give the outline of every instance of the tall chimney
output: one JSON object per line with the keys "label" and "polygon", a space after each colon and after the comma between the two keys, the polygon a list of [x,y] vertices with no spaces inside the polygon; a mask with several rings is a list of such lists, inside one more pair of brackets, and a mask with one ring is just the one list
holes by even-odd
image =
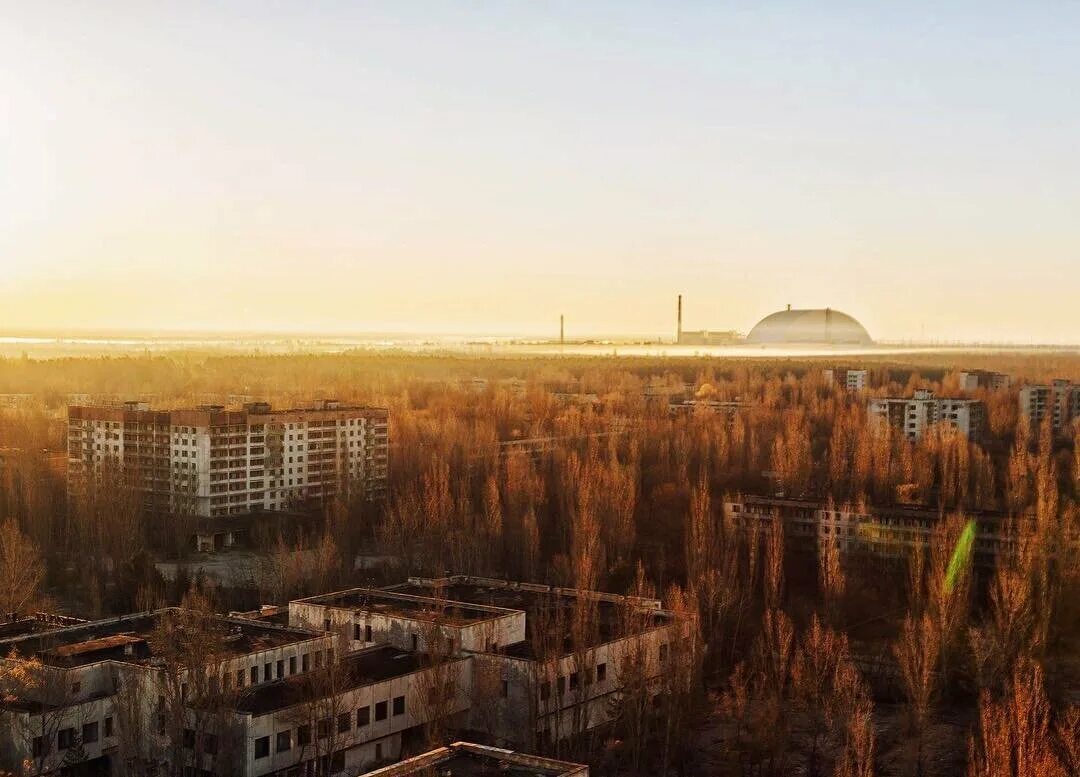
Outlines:
{"label": "tall chimney", "polygon": [[564,315],[560,313],[560,345],[564,345],[565,341],[564,332]]}
{"label": "tall chimney", "polygon": [[682,323],[682,296],[680,293],[677,298],[677,329],[676,344],[681,343]]}

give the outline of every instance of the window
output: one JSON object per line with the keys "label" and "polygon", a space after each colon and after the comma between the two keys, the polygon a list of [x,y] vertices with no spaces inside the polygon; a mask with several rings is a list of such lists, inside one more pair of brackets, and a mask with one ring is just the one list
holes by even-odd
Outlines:
{"label": "window", "polygon": [[296,657],[292,655],[289,659],[289,674],[292,675],[296,673]]}
{"label": "window", "polygon": [[70,748],[74,745],[75,737],[75,732],[74,728],[63,728],[58,733],[58,748],[62,750]]}
{"label": "window", "polygon": [[285,672],[285,664],[284,660],[278,660],[276,663],[276,675],[277,679],[283,679]]}
{"label": "window", "polygon": [[193,729],[184,728],[182,735],[182,747],[189,749],[194,749],[195,743],[195,733]]}
{"label": "window", "polygon": [[411,634],[412,651],[417,651],[419,647],[419,640],[417,634]]}
{"label": "window", "polygon": [[380,762],[383,758],[383,747],[382,743],[376,743],[375,754],[375,760]]}
{"label": "window", "polygon": [[331,732],[331,722],[330,718],[324,718],[317,721],[317,727],[316,732],[318,738],[324,738],[329,736]]}
{"label": "window", "polygon": [[540,689],[540,700],[545,701],[549,699],[551,694],[551,683],[548,681],[546,681],[541,684]]}
{"label": "window", "polygon": [[34,757],[40,757],[46,753],[45,749],[43,747],[43,739],[39,736],[35,736],[32,741],[32,753]]}
{"label": "window", "polygon": [[202,740],[203,752],[210,755],[216,755],[218,751],[218,738],[215,734],[207,733],[202,734]]}
{"label": "window", "polygon": [[325,618],[324,621],[324,631],[328,631],[327,632],[331,631],[332,626],[331,621],[329,618]]}
{"label": "window", "polygon": [[237,688],[242,688],[244,685],[245,671],[242,669],[236,671],[236,684]]}
{"label": "window", "polygon": [[370,721],[370,706],[365,706],[358,709],[356,715],[356,726],[359,728],[369,725]]}
{"label": "window", "polygon": [[569,677],[569,684],[570,690],[576,690],[579,686],[579,676],[578,672],[572,672]]}
{"label": "window", "polygon": [[107,738],[113,736],[113,719],[111,716],[107,716],[104,720],[104,736]]}
{"label": "window", "polygon": [[353,635],[353,640],[358,642],[361,638],[361,629],[360,624],[354,624]]}
{"label": "window", "polygon": [[599,663],[596,668],[596,678],[598,682],[604,682],[606,679],[606,663]]}
{"label": "window", "polygon": [[557,695],[560,696],[565,692],[566,684],[565,676],[558,676],[556,685]]}
{"label": "window", "polygon": [[82,740],[83,744],[88,744],[97,742],[99,737],[99,725],[96,721],[82,725]]}
{"label": "window", "polygon": [[81,689],[81,682],[73,682],[71,685],[71,694],[76,695],[80,693]]}
{"label": "window", "polygon": [[314,667],[318,670],[322,665],[322,658],[323,656],[322,651],[316,651],[314,654]]}
{"label": "window", "polygon": [[405,710],[405,696],[398,696],[393,699],[393,715],[398,716],[404,714]]}
{"label": "window", "polygon": [[387,719],[387,701],[376,702],[375,709],[375,720],[379,721]]}
{"label": "window", "polygon": [[305,672],[309,671],[310,667],[310,654],[303,654],[302,659],[302,671]]}
{"label": "window", "polygon": [[369,625],[365,625],[365,642],[369,642],[373,641],[372,627]]}
{"label": "window", "polygon": [[263,670],[263,677],[264,681],[270,681],[272,678],[272,663],[265,663]]}
{"label": "window", "polygon": [[259,682],[258,677],[258,667],[253,665],[250,669],[250,678],[252,684],[256,684]]}
{"label": "window", "polygon": [[311,733],[311,729],[310,725],[300,725],[297,730],[297,744],[302,747],[310,744],[312,740]]}
{"label": "window", "polygon": [[336,773],[344,771],[345,767],[345,750],[340,750],[332,753],[330,764],[330,773]]}
{"label": "window", "polygon": [[337,729],[338,733],[344,733],[349,731],[351,727],[351,713],[346,712],[338,715]]}
{"label": "window", "polygon": [[289,751],[292,743],[291,731],[285,731],[276,733],[276,740],[275,751],[279,753]]}
{"label": "window", "polygon": [[501,681],[501,694],[502,698],[508,698],[509,694],[509,682],[505,679]]}
{"label": "window", "polygon": [[269,756],[270,752],[270,739],[268,735],[255,739],[254,748],[254,755],[255,759],[261,759]]}

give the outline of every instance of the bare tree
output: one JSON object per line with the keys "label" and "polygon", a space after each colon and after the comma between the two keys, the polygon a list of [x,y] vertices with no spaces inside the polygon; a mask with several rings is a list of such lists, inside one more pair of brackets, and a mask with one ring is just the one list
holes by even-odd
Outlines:
{"label": "bare tree", "polygon": [[39,587],[44,577],[44,567],[37,549],[31,540],[21,532],[13,517],[0,523],[0,619],[15,618],[25,610],[38,594]]}

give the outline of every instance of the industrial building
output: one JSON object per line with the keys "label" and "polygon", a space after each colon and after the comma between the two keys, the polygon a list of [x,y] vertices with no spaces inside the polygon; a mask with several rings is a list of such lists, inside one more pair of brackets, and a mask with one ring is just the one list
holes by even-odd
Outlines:
{"label": "industrial building", "polygon": [[[400,763],[379,775],[411,775],[437,764],[443,769],[501,763],[507,774],[586,777],[586,768],[498,748],[533,750],[576,737],[611,720],[628,675],[653,698],[663,691],[663,672],[683,634],[673,616],[656,600],[464,576],[416,579],[382,589],[352,589],[290,602],[288,609],[270,607],[246,614],[211,615],[175,608],[75,624],[37,622],[0,633],[0,663],[27,681],[6,682],[0,700],[0,769],[41,776],[77,762],[93,773],[113,773],[122,762],[138,763],[150,772],[172,766],[186,774],[225,774],[247,777],[278,775],[357,775],[391,765],[423,744],[425,727],[437,721],[448,730],[481,731],[493,747],[459,744]],[[589,630],[577,628],[580,612],[589,613]]]}
{"label": "industrial building", "polygon": [[128,402],[120,406],[72,406],[68,408],[68,450],[69,490],[75,500],[93,474],[115,466],[130,476],[148,511],[163,514],[184,514],[208,517],[236,516],[263,510],[281,510],[323,502],[348,489],[375,500],[385,494],[387,480],[388,410],[380,408],[347,406],[332,400],[324,400],[304,409],[274,410],[268,403],[249,403],[240,410],[229,410],[217,405],[181,410],[152,411],[146,402]]}
{"label": "industrial building", "polygon": [[921,440],[930,429],[950,426],[972,442],[981,440],[985,427],[985,409],[982,401],[967,399],[939,399],[930,390],[917,390],[912,398],[871,398],[867,404],[868,415],[878,429],[889,427],[902,434],[910,440]]}
{"label": "industrial building", "polygon": [[1080,386],[1063,379],[1056,379],[1049,385],[1024,385],[1019,392],[1019,412],[1028,422],[1033,430],[1037,431],[1045,419],[1049,419],[1052,433],[1061,437],[1070,434],[1075,421],[1080,418]]}
{"label": "industrial building", "polygon": [[710,346],[735,344],[741,341],[739,334],[733,330],[712,331],[708,330],[683,330],[683,312],[682,295],[678,295],[677,302],[676,335],[675,342],[680,345],[687,345]]}
{"label": "industrial building", "polygon": [[456,742],[370,773],[370,777],[470,777],[589,777],[588,766],[467,742]]}
{"label": "industrial building", "polygon": [[828,308],[822,309],[792,309],[790,305],[785,310],[774,313],[761,320],[751,329],[746,338],[747,344],[804,345],[834,345],[865,346],[872,345],[873,341],[865,328],[854,318],[842,312]]}

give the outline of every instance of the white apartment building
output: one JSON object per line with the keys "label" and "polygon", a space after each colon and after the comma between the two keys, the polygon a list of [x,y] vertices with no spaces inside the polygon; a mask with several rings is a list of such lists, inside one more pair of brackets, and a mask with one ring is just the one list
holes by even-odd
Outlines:
{"label": "white apartment building", "polygon": [[981,388],[994,391],[1008,389],[1011,385],[1011,377],[1005,373],[977,370],[979,371],[962,371],[957,375],[961,390],[968,392],[973,392]]}
{"label": "white apartment building", "polygon": [[868,385],[868,370],[862,369],[826,369],[821,372],[826,386],[837,386],[852,392],[863,391]]}
{"label": "white apartment building", "polygon": [[88,477],[112,465],[132,475],[148,510],[159,513],[184,513],[211,518],[321,503],[346,489],[358,489],[368,498],[377,499],[386,493],[389,411],[378,408],[348,406],[326,399],[307,408],[274,411],[267,403],[249,403],[240,411],[225,410],[222,406],[205,406],[188,410],[154,411],[144,402],[129,402],[120,407],[71,406],[68,411],[69,488],[75,498]]}
{"label": "white apartment building", "polygon": [[[500,746],[538,748],[579,735],[611,720],[629,671],[653,698],[663,691],[663,673],[675,642],[686,637],[659,601],[523,583],[457,576],[432,580],[416,578],[384,589],[354,589],[290,602],[289,608],[263,608],[249,615],[209,616],[216,647],[212,666],[179,668],[157,629],[162,618],[185,614],[176,608],[45,630],[21,628],[0,633],[0,655],[18,654],[3,663],[25,668],[38,659],[50,681],[0,689],[0,768],[41,776],[75,760],[106,774],[118,758],[137,758],[155,769],[179,761],[185,773],[246,777],[336,775],[352,777],[390,764],[422,740],[424,726],[438,719],[449,728],[479,731]],[[586,775],[578,766],[517,754],[521,774]],[[578,607],[587,607],[594,629],[575,646],[572,622]],[[483,760],[501,750],[489,748],[456,755]],[[383,774],[407,774],[421,762],[407,763]],[[427,760],[446,764],[444,752]]]}
{"label": "white apartment building", "polygon": [[1037,430],[1045,418],[1049,418],[1052,430],[1056,435],[1064,435],[1068,434],[1074,421],[1080,418],[1080,386],[1063,379],[1053,380],[1051,385],[1024,385],[1019,392],[1019,413],[1026,418],[1033,430]]}
{"label": "white apartment building", "polygon": [[985,428],[985,409],[982,401],[966,399],[938,399],[930,390],[917,390],[912,398],[871,398],[867,404],[868,416],[878,424],[879,428],[892,427],[911,440],[919,440],[932,428],[947,425],[952,427],[969,440],[980,441]]}

